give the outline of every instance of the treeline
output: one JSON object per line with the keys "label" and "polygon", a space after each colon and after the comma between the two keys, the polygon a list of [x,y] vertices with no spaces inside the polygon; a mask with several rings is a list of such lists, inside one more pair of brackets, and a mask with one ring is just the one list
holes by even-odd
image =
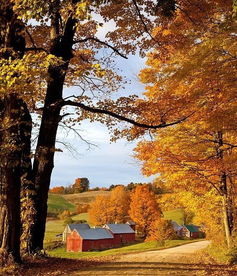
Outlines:
{"label": "treeline", "polygon": [[63,186],[58,186],[54,187],[49,191],[50,193],[59,194],[69,194],[80,193],[85,192],[89,190],[89,182],[88,178],[76,178],[74,184],[65,187]]}
{"label": "treeline", "polygon": [[126,189],[124,190],[130,191],[134,190],[137,186],[142,185],[148,185],[149,189],[152,191],[156,194],[160,194],[167,193],[167,190],[162,187],[162,182],[158,183],[157,182],[151,183],[138,183],[130,182],[130,183],[126,185],[118,184],[113,184],[108,187],[101,187],[89,188],[89,180],[86,178],[77,178],[74,183],[73,185],[65,186],[67,187],[61,186],[57,186],[50,189],[50,193],[59,194],[69,194],[80,193],[88,191],[111,191],[117,187],[122,186]]}

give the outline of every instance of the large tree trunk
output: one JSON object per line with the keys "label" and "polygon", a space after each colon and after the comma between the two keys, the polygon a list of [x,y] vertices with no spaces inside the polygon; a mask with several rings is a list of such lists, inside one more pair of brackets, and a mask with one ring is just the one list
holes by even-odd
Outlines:
{"label": "large tree trunk", "polygon": [[[231,182],[229,186],[227,180],[228,180],[226,171],[224,169],[221,173],[220,178],[220,192],[222,196],[222,204],[223,222],[225,234],[226,242],[226,243],[229,249],[232,245],[233,238],[232,235],[234,227],[234,212],[232,196]],[[224,156],[223,145],[223,134],[221,131],[217,132],[218,146],[217,151],[217,155],[220,160],[223,160]]]}
{"label": "large tree trunk", "polygon": [[1,264],[4,265],[11,261],[16,262],[20,262],[20,233],[21,229],[20,212],[20,194],[22,170],[22,156],[26,146],[28,147],[21,135],[25,128],[26,121],[22,120],[28,112],[25,104],[15,94],[11,94],[5,97],[0,103],[0,115],[1,120],[0,143],[1,147],[0,158],[0,242]]}
{"label": "large tree trunk", "polygon": [[57,104],[62,97],[63,84],[65,75],[60,67],[49,68],[50,81],[48,85],[47,94],[42,119],[36,151],[33,167],[34,182],[36,190],[36,195],[34,199],[36,214],[34,221],[32,241],[32,252],[43,249],[43,243],[47,212],[47,201],[51,175],[54,165],[54,158],[56,137],[58,125],[60,118],[60,111],[61,107]]}
{"label": "large tree trunk", "polygon": [[47,202],[51,176],[54,165],[54,158],[56,138],[57,131],[60,120],[60,115],[62,95],[65,78],[68,68],[69,62],[72,57],[73,36],[74,38],[76,20],[70,17],[68,18],[63,35],[59,38],[58,24],[60,19],[56,11],[54,16],[51,21],[51,46],[50,53],[62,59],[63,61],[60,65],[50,66],[48,72],[48,82],[44,106],[38,140],[33,167],[33,179],[36,190],[36,195],[34,202],[36,213],[32,234],[31,245],[31,251],[36,252],[43,249],[43,242],[44,238],[47,213]]}

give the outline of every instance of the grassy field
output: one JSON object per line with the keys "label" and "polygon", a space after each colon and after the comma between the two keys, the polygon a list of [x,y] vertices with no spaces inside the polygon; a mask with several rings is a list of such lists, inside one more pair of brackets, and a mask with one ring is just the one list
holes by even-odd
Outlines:
{"label": "grassy field", "polygon": [[95,200],[96,196],[101,195],[110,195],[110,191],[91,191],[87,192],[74,194],[70,194],[62,195],[63,198],[67,201],[74,205],[77,205],[79,203],[90,203]]}
{"label": "grassy field", "polygon": [[170,241],[165,241],[165,245],[161,245],[155,241],[143,242],[131,245],[118,248],[100,251],[94,252],[66,252],[65,248],[57,248],[48,252],[49,255],[54,257],[67,258],[75,259],[82,258],[100,257],[107,256],[130,253],[147,251],[154,250],[158,250],[166,248],[173,247],[192,242],[194,242],[194,240],[190,241],[191,240],[168,240]]}
{"label": "grassy field", "polygon": [[176,210],[167,211],[162,214],[164,214],[164,218],[167,219],[172,220],[176,222],[181,225],[184,223],[184,213],[183,209],[174,209]]}
{"label": "grassy field", "polygon": [[62,195],[54,194],[49,194],[48,201],[48,212],[51,213],[58,213],[63,211],[64,210],[69,210],[73,212],[74,210],[75,212],[75,205],[66,200]]}
{"label": "grassy field", "polygon": [[90,224],[88,216],[88,213],[83,213],[73,216],[72,217],[73,220],[76,221],[83,220],[87,221],[88,224]]}

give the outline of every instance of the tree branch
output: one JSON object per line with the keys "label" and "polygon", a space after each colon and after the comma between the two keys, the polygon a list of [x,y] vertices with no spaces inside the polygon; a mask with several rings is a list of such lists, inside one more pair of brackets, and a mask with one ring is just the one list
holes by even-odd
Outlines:
{"label": "tree branch", "polygon": [[184,121],[192,115],[187,116],[170,123],[163,123],[156,125],[151,125],[143,123],[136,122],[135,120],[127,118],[127,117],[120,115],[111,111],[106,110],[94,107],[86,106],[85,104],[68,100],[69,101],[62,101],[61,105],[63,106],[67,106],[66,105],[79,107],[86,111],[99,114],[103,114],[108,115],[121,121],[124,121],[139,127],[144,128],[151,129],[155,129],[162,128],[170,126],[175,125]]}
{"label": "tree branch", "polygon": [[79,43],[83,43],[88,41],[91,40],[95,41],[101,44],[106,46],[111,49],[120,56],[126,59],[129,59],[126,56],[119,52],[120,51],[113,46],[104,41],[99,40],[98,38],[92,37],[87,37],[87,38],[79,40],[74,41],[73,44]]}
{"label": "tree branch", "polygon": [[136,0],[132,0],[133,3],[137,12],[138,16],[144,27],[145,32],[149,35],[151,39],[157,43],[158,43],[158,45],[160,44],[151,34],[146,24],[143,19],[142,15],[138,6]]}

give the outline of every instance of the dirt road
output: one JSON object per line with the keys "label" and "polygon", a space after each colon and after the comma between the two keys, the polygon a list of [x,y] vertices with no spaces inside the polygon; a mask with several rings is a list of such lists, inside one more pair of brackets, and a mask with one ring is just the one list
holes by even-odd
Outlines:
{"label": "dirt road", "polygon": [[71,275],[74,275],[114,275],[129,275],[133,276],[138,275],[170,275],[183,276],[206,275],[210,276],[219,275],[223,276],[226,275],[237,275],[237,271],[230,270],[228,267],[220,265],[206,265],[193,262],[195,259],[195,254],[198,250],[203,249],[209,245],[209,241],[201,241],[168,249],[123,255],[124,256],[119,256],[111,262],[94,267],[85,268]]}

